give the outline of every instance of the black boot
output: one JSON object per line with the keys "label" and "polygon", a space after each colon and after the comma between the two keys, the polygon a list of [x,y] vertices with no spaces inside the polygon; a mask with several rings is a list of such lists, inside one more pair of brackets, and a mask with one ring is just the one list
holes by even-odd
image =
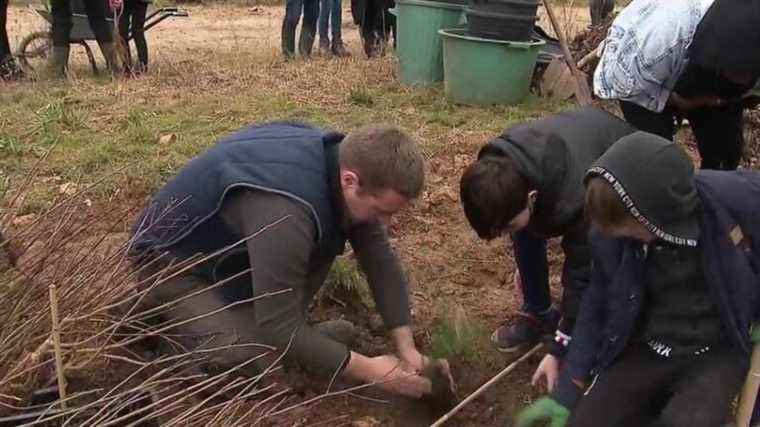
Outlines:
{"label": "black boot", "polygon": [[66,76],[66,72],[68,68],[69,50],[69,45],[64,46],[54,46],[51,58],[51,62],[50,67],[56,77],[63,78]]}
{"label": "black boot", "polygon": [[284,21],[282,26],[281,39],[281,44],[283,56],[287,59],[292,59],[295,55],[295,26],[288,25],[287,21]]}
{"label": "black boot", "polygon": [[116,67],[116,51],[114,42],[102,42],[98,41],[98,44],[106,62],[106,66],[108,71],[112,74],[117,74],[121,71]]}
{"label": "black boot", "polygon": [[302,25],[299,41],[299,52],[302,58],[308,58],[311,54],[313,46],[315,39],[316,32],[316,28],[310,28],[306,25]]}
{"label": "black boot", "polygon": [[331,49],[330,45],[330,41],[326,38],[320,37],[319,42],[319,53],[324,56],[330,56],[332,52]]}
{"label": "black boot", "polygon": [[344,44],[341,39],[333,39],[332,46],[332,53],[337,56],[340,57],[348,57],[352,55],[346,49]]}

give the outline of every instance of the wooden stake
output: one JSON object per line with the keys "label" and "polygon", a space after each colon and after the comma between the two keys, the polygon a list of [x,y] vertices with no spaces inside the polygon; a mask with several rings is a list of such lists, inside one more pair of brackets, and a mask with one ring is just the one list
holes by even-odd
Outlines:
{"label": "wooden stake", "polygon": [[66,382],[61,348],[58,306],[57,294],[55,285],[50,285],[49,287],[52,325],[52,333],[55,357],[56,372],[59,391],[59,398],[62,409],[66,410]]}
{"label": "wooden stake", "polygon": [[753,348],[750,367],[740,398],[739,406],[737,412],[737,427],[749,427],[753,410],[760,386],[760,344],[755,344]]}
{"label": "wooden stake", "polygon": [[549,0],[543,0],[544,5],[548,16],[560,43],[566,63],[570,70],[576,85],[576,99],[581,106],[586,106],[592,104],[591,92],[588,86],[585,76],[580,71],[576,65],[570,52],[565,36],[560,27],[557,21],[551,6]]}
{"label": "wooden stake", "polygon": [[491,386],[516,368],[518,364],[530,357],[544,345],[538,344],[523,355],[481,386],[447,413],[432,424],[430,427],[439,427],[470,402],[480,395]]}

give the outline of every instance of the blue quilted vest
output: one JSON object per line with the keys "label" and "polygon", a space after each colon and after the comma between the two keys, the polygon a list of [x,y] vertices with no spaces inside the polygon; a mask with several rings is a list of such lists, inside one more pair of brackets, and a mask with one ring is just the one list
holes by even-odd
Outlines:
{"label": "blue quilted vest", "polygon": [[[311,212],[317,227],[317,244],[322,256],[333,257],[342,253],[345,245],[339,202],[338,161],[338,145],[343,138],[342,134],[325,132],[307,124],[278,122],[250,126],[221,139],[213,147],[190,162],[156,194],[133,228],[135,236],[132,254],[141,257],[155,255],[168,250],[174,255],[184,258],[199,254],[211,254],[247,237],[231,231],[218,215],[227,194],[236,189],[247,188],[268,191],[286,196],[306,206]],[[247,251],[242,244],[197,267],[195,273],[215,281],[248,267]],[[229,268],[231,258],[235,259],[233,269]]]}

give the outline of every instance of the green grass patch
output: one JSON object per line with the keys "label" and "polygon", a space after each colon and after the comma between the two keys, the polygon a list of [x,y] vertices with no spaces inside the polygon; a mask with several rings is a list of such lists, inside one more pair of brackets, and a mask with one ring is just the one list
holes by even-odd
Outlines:
{"label": "green grass patch", "polygon": [[320,294],[317,300],[322,300],[326,298],[338,303],[342,303],[355,309],[366,310],[374,307],[374,303],[368,283],[365,277],[358,267],[355,261],[340,256],[332,265],[324,285],[320,290]]}
{"label": "green grass patch", "polygon": [[[53,151],[38,173],[42,176],[58,175],[67,180],[81,179],[84,185],[119,169],[111,188],[101,194],[111,195],[120,184],[147,193],[154,191],[189,160],[205,150],[219,138],[248,124],[273,120],[292,120],[307,121],[326,128],[348,132],[360,126],[383,123],[399,126],[413,134],[428,154],[449,149],[454,143],[458,147],[476,147],[498,134],[509,124],[542,116],[567,105],[531,97],[524,105],[516,107],[477,107],[454,105],[444,97],[442,84],[426,88],[411,88],[401,85],[394,77],[395,61],[389,57],[369,61],[357,58],[339,62],[316,58],[309,61],[282,61],[274,51],[258,51],[250,56],[242,55],[231,47],[220,46],[220,50],[177,58],[165,63],[159,58],[146,77],[135,80],[115,80],[93,76],[84,71],[68,82],[40,80],[11,86],[0,91],[0,169],[11,182],[17,182],[51,146]],[[34,210],[40,203],[32,203],[29,209]]]}
{"label": "green grass patch", "polygon": [[445,304],[433,326],[430,345],[430,355],[434,358],[457,358],[468,361],[476,361],[479,356],[479,342],[485,334],[485,330],[468,318],[463,308],[459,306],[451,306]]}

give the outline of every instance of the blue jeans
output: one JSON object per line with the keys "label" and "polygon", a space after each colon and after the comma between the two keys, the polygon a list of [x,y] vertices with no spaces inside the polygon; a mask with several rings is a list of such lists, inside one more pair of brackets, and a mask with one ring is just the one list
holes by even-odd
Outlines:
{"label": "blue jeans", "polygon": [[535,315],[547,311],[551,306],[551,296],[550,292],[546,240],[525,230],[521,230],[512,234],[512,239],[515,259],[521,276],[521,289],[523,296],[523,304],[522,311]]}
{"label": "blue jeans", "polygon": [[328,40],[328,27],[331,27],[331,35],[333,41],[341,40],[342,8],[341,0],[320,0],[320,10],[318,24],[319,34],[320,40]]}
{"label": "blue jeans", "polygon": [[295,32],[302,13],[303,13],[303,22],[299,44],[299,50],[301,54],[310,54],[313,43],[316,33],[316,25],[319,13],[319,0],[286,0],[286,13],[283,21],[282,34],[282,51],[287,55],[293,55],[295,48]]}

